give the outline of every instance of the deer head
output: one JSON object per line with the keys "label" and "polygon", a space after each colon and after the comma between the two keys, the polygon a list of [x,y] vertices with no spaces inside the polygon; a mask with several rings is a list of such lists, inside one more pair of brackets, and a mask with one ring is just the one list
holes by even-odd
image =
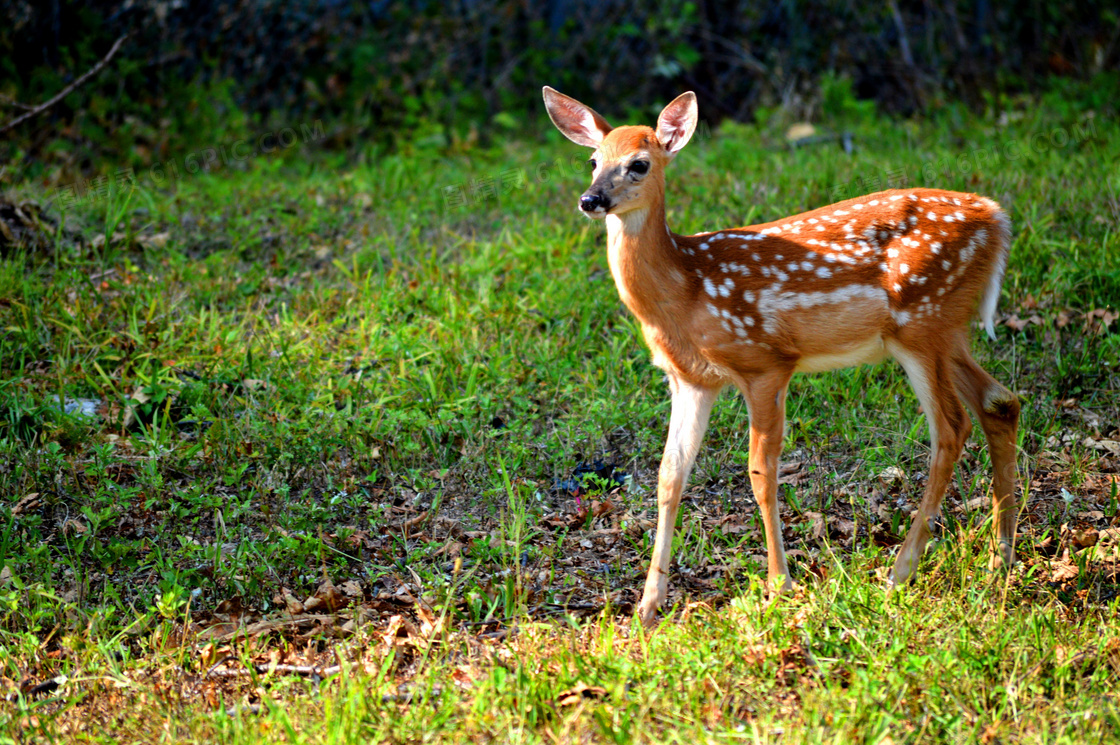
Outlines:
{"label": "deer head", "polygon": [[579,199],[579,207],[584,214],[595,219],[605,218],[609,214],[620,215],[637,210],[647,210],[655,204],[663,201],[665,167],[687,143],[695,131],[698,119],[696,96],[691,91],[680,95],[661,112],[656,129],[645,126],[627,126],[612,128],[602,116],[587,106],[546,86],[543,93],[546,108],[553,123],[572,142],[595,149],[590,161],[593,170],[592,183]]}

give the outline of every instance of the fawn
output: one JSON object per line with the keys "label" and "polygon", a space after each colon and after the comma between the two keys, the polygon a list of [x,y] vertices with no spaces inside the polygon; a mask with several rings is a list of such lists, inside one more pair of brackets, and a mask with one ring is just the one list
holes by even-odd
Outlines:
{"label": "fawn", "polygon": [[983,196],[924,188],[878,192],[768,223],[685,236],[671,232],[665,218],[665,168],[692,136],[698,120],[696,96],[688,91],[663,108],[655,129],[643,126],[612,127],[594,110],[546,86],[542,94],[551,121],[569,140],[592,149],[593,184],[579,198],[579,208],[587,217],[606,220],[608,263],[622,301],[639,321],[654,364],[665,371],[672,397],[668,435],[658,477],[658,520],[651,562],[638,614],[648,626],[667,593],[672,538],[679,502],[719,391],[733,383],[747,400],[750,428],[749,465],[751,485],[765,526],[769,585],[773,593],[791,588],[777,503],[777,470],[783,440],[786,391],[793,373],[831,370],[894,357],[902,365],[927,417],[933,449],[924,496],[892,569],[891,586],[910,580],[931,536],[931,527],[972,424],[961,400],[977,418],[988,442],[993,469],[995,541],[991,568],[1010,567],[1015,558],[1018,400],[970,357],[969,323],[977,307],[987,332],[994,339],[993,320],[1010,246],[1010,220],[996,202]]}

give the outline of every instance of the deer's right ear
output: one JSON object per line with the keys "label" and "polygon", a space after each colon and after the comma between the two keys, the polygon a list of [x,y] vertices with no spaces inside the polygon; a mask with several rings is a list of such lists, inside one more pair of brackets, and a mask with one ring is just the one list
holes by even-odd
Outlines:
{"label": "deer's right ear", "polygon": [[604,138],[613,128],[598,113],[576,100],[562,94],[548,86],[544,86],[543,93],[545,106],[551,120],[563,135],[575,143],[597,149]]}

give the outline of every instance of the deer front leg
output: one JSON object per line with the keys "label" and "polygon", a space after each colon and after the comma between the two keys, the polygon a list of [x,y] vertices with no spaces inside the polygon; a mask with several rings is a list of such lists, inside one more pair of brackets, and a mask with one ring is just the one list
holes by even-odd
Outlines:
{"label": "deer front leg", "polygon": [[791,373],[783,371],[753,379],[743,389],[748,403],[750,419],[750,445],[749,464],[751,484],[765,528],[768,568],[768,583],[772,593],[788,591],[792,588],[783,542],[782,527],[777,500],[778,486],[777,482],[778,464],[784,438],[785,396]]}
{"label": "deer front leg", "polygon": [[658,521],[651,563],[638,613],[643,624],[648,627],[653,623],[656,611],[665,598],[667,591],[674,529],[681,496],[709,421],[710,412],[720,389],[698,386],[670,375],[669,382],[672,395],[671,415],[668,436],[660,467],[658,485]]}

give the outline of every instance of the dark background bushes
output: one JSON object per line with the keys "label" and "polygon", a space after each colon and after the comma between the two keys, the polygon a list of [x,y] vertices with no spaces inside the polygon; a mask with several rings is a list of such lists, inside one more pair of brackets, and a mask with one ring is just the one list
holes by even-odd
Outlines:
{"label": "dark background bushes", "polygon": [[539,88],[545,82],[610,112],[644,116],[685,88],[698,91],[708,120],[748,120],[762,108],[776,107],[810,119],[820,112],[822,77],[849,80],[856,98],[874,101],[884,113],[907,115],[959,101],[975,109],[999,107],[1008,95],[1089,80],[1106,107],[1115,95],[1120,47],[1120,12],[1110,0],[1003,2],[957,0],[770,0],[763,2],[663,2],[478,0],[458,2],[346,2],[342,0],[96,0],[0,1],[0,123],[22,113],[14,102],[33,105],[47,99],[102,58],[120,34],[131,35],[105,71],[42,116],[0,136],[0,153],[10,172],[53,164],[88,171],[103,161],[145,163],[184,148],[207,146],[263,127],[322,121],[328,144],[341,148],[367,142],[386,148],[417,142],[440,148],[462,148],[540,125]]}

